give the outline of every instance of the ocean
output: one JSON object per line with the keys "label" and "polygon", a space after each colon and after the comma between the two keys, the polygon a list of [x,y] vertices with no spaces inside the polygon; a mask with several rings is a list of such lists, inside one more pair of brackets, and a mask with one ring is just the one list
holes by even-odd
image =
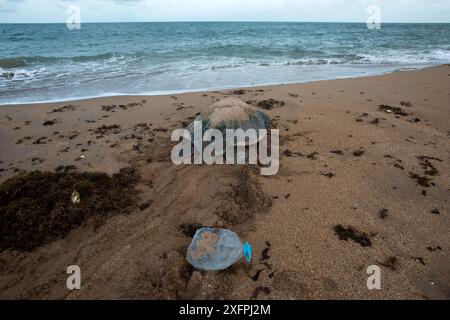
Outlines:
{"label": "ocean", "polygon": [[307,23],[211,22],[169,23],[127,23],[81,24],[81,30],[69,30],[65,24],[0,24],[0,104],[42,102],[124,94],[154,94],[223,89],[248,86],[301,82],[382,74],[402,69],[421,68],[450,62],[450,24],[383,24],[381,30],[369,30],[364,23]]}

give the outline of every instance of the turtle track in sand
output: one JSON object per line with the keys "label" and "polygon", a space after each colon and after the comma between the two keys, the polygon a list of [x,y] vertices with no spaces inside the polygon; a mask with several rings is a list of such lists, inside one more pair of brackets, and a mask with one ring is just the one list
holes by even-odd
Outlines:
{"label": "turtle track in sand", "polygon": [[[168,156],[171,145],[167,139],[159,136],[148,148],[144,146],[134,165],[138,166],[145,184],[146,177],[153,182],[151,216],[164,218],[161,227],[166,236],[164,240],[166,244],[154,249],[153,255],[161,257],[144,282],[151,278],[150,291],[148,285],[144,291],[142,280],[132,296],[147,296],[152,291],[151,297],[168,299],[195,298],[207,299],[226,297],[236,281],[240,281],[236,274],[247,277],[243,264],[238,264],[223,272],[215,273],[204,273],[196,271],[185,261],[185,254],[196,228],[207,227],[228,228],[244,236],[251,230],[256,215],[265,213],[271,207],[271,201],[264,193],[260,184],[257,166],[248,166],[204,165],[200,166],[190,165],[174,166]],[[149,157],[160,160],[149,163],[145,160]]]}

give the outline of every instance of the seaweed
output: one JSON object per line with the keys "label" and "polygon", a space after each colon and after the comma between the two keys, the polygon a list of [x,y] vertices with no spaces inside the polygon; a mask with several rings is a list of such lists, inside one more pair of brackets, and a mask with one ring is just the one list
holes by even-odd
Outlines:
{"label": "seaweed", "polygon": [[424,156],[418,156],[417,159],[419,160],[419,164],[425,171],[425,173],[426,175],[435,176],[439,175],[439,172],[433,165],[430,161],[431,160],[442,162],[442,160],[438,158],[434,157]]}
{"label": "seaweed", "polygon": [[412,103],[408,101],[402,101],[399,103],[403,106],[407,107],[411,107],[412,105]]}
{"label": "seaweed", "polygon": [[410,172],[409,174],[411,179],[416,180],[416,183],[421,186],[427,188],[432,186],[432,184],[431,179],[430,179],[427,177],[420,176],[417,174]]}
{"label": "seaweed", "polygon": [[54,119],[52,120],[46,120],[43,124],[43,126],[52,126],[58,123],[58,120]]}
{"label": "seaweed", "polygon": [[390,256],[383,260],[385,261],[379,264],[394,271],[397,269],[398,265],[398,258],[394,256]]}
{"label": "seaweed", "polygon": [[385,219],[388,215],[388,211],[389,213],[388,209],[382,208],[384,209],[380,209],[379,213],[379,217],[382,219]]}
{"label": "seaweed", "polygon": [[318,152],[314,152],[309,154],[306,156],[306,157],[311,160],[315,160],[319,159],[316,157],[320,154]]}
{"label": "seaweed", "polygon": [[268,241],[266,241],[266,247],[262,252],[262,256],[260,260],[261,261],[265,261],[269,259],[270,257],[269,252],[271,248],[271,243]]}
{"label": "seaweed", "polygon": [[370,247],[372,246],[372,242],[368,235],[366,233],[359,231],[354,228],[350,226],[346,228],[339,224],[334,227],[335,234],[338,236],[340,240],[342,240],[346,241],[351,240],[359,244],[363,247]]}
{"label": "seaweed", "polygon": [[426,264],[423,258],[421,257],[410,257],[420,263],[424,266],[426,265]]}
{"label": "seaweed", "polygon": [[121,127],[119,125],[115,124],[113,125],[108,125],[110,126],[104,125],[103,125],[100,127],[99,127],[93,131],[95,134],[104,135],[109,133],[112,132],[115,134],[121,133],[120,132]]}
{"label": "seaweed", "polygon": [[354,151],[353,154],[355,157],[360,157],[366,152],[365,150],[361,148],[361,149]]}
{"label": "seaweed", "polygon": [[441,214],[440,210],[437,208],[435,208],[430,211],[432,214],[436,214],[437,215]]}
{"label": "seaweed", "polygon": [[[111,214],[125,213],[135,206],[136,194],[135,186],[139,178],[135,168],[123,168],[118,173],[111,176],[101,172],[76,172],[72,166],[67,167],[58,167],[56,172],[45,172],[37,171],[20,174],[6,181],[0,185],[0,215],[2,222],[0,226],[0,251],[11,249],[21,251],[30,251],[40,246],[65,237],[69,232],[78,227],[91,218],[102,224]],[[71,202],[71,196],[76,191],[82,196],[79,203]]]}
{"label": "seaweed", "polygon": [[33,144],[36,145],[41,144],[45,144],[49,141],[45,141],[49,138],[45,137],[40,137],[40,138],[34,141]]}
{"label": "seaweed", "polygon": [[78,107],[79,106],[71,105],[65,105],[65,106],[58,108],[54,109],[50,112],[48,112],[48,114],[55,113],[57,113],[69,111],[75,111]]}
{"label": "seaweed", "polygon": [[146,102],[146,100],[142,100],[141,102],[133,102],[126,105],[103,105],[101,108],[102,111],[113,112],[115,112],[116,109],[125,110],[129,110],[127,109],[132,108],[138,106],[143,106]]}
{"label": "seaweed", "polygon": [[384,104],[383,105],[379,105],[379,110],[388,113],[392,113],[396,115],[404,116],[408,116],[408,112],[407,114],[402,108],[392,106]]}
{"label": "seaweed", "polygon": [[258,269],[255,275],[251,277],[252,280],[256,282],[257,281],[259,280],[260,275],[263,270],[264,272],[264,269]]}
{"label": "seaweed", "polygon": [[333,150],[329,152],[337,155],[342,155],[340,156],[344,155],[344,152],[341,150]]}
{"label": "seaweed", "polygon": [[[270,98],[272,99],[263,100],[256,103],[256,106],[263,109],[267,110],[271,110],[276,107],[283,107],[285,104],[285,102],[274,99]],[[246,103],[253,104],[255,103],[253,101],[249,101]]]}
{"label": "seaweed", "polygon": [[328,173],[321,172],[321,175],[329,178],[333,178],[335,175],[335,173],[331,172],[326,172]]}

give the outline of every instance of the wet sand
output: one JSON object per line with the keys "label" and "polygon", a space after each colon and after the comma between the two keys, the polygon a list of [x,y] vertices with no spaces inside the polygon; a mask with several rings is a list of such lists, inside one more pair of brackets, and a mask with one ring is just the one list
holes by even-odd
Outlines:
{"label": "wet sand", "polygon": [[[0,252],[0,298],[27,299],[400,299],[450,299],[450,65],[423,70],[400,72],[382,76],[255,88],[161,96],[101,98],[62,103],[0,107],[0,183],[24,171],[54,171],[57,167],[73,165],[80,171],[116,173],[122,168],[132,166],[140,173],[138,207],[132,212],[112,216],[100,227],[90,220],[62,239],[28,252],[8,251]],[[280,134],[280,172],[274,176],[261,177],[257,168],[246,166],[174,166],[170,160],[172,130],[185,127],[200,113],[213,103],[225,97],[236,97],[264,107]],[[233,230],[254,246],[254,261],[250,268],[241,263],[223,272],[213,273],[194,271],[184,259],[193,232],[200,226],[226,227]],[[382,272],[382,290],[369,291],[366,286],[366,268],[371,265],[380,265]],[[82,290],[69,291],[66,287],[68,265],[79,265],[82,272]]]}

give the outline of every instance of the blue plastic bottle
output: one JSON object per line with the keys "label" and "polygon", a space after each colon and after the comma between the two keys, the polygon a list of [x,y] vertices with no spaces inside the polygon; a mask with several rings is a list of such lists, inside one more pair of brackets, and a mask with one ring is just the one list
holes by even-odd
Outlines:
{"label": "blue plastic bottle", "polygon": [[244,257],[248,263],[251,263],[252,255],[252,247],[247,241],[244,245],[237,234],[229,230],[224,229],[202,228],[197,231],[188,249],[186,259],[192,266],[200,270],[211,271],[215,271],[224,270],[236,263]]}

